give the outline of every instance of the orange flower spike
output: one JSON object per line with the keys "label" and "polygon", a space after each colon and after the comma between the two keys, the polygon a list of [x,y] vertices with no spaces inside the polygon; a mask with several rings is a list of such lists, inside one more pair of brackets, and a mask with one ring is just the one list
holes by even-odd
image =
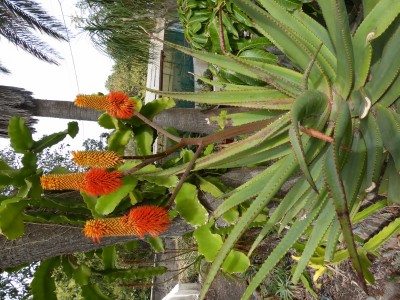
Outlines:
{"label": "orange flower spike", "polygon": [[111,116],[122,119],[128,119],[132,118],[135,112],[135,108],[137,102],[130,100],[128,95],[121,92],[112,92],[108,95],[108,99],[110,106],[110,108],[106,110]]}
{"label": "orange flower spike", "polygon": [[154,237],[165,231],[171,223],[171,221],[169,218],[169,214],[167,210],[161,207],[155,206],[139,206],[131,209],[128,217],[128,223],[136,228],[136,234],[141,238],[148,233]]}
{"label": "orange flower spike", "polygon": [[125,217],[111,218],[99,219],[86,221],[83,232],[86,237],[92,238],[93,242],[100,243],[103,236],[116,236],[135,235],[134,228],[130,228],[127,224],[127,216],[123,216]]}
{"label": "orange flower spike", "polygon": [[39,179],[44,190],[80,190],[81,185],[84,180],[86,173],[71,173],[67,174],[51,174],[43,176]]}
{"label": "orange flower spike", "polygon": [[77,165],[85,167],[98,168],[110,168],[118,166],[122,163],[122,157],[118,153],[111,151],[73,151],[71,152],[74,161]]}
{"label": "orange flower spike", "polygon": [[122,186],[122,180],[123,174],[119,171],[112,171],[110,172],[104,169],[92,169],[85,174],[84,181],[81,186],[81,190],[90,195],[105,195],[110,193],[114,191]]}
{"label": "orange flower spike", "polygon": [[134,235],[143,238],[145,234],[149,234],[153,236],[157,236],[166,230],[171,223],[168,212],[166,209],[156,206],[139,206],[141,207],[132,208],[128,215],[122,217],[91,220],[87,221],[83,231],[85,236],[91,238],[95,242],[100,242],[102,237],[109,236],[121,236]]}
{"label": "orange flower spike", "polygon": [[106,95],[84,95],[80,94],[82,95],[77,95],[77,96],[74,102],[74,105],[78,107],[84,108],[88,108],[102,111],[106,111],[110,109],[112,107],[111,106]]}

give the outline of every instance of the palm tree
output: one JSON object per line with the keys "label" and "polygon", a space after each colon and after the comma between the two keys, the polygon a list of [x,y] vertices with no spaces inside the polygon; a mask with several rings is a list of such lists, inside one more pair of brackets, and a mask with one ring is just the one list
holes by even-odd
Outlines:
{"label": "palm tree", "polygon": [[[0,35],[18,47],[26,51],[41,60],[54,64],[58,64],[57,61],[60,57],[55,50],[50,47],[37,36],[34,31],[38,31],[58,40],[66,41],[67,39],[65,35],[66,31],[65,27],[59,22],[51,16],[35,1],[17,0],[2,0],[0,3]],[[0,73],[9,73],[8,69],[0,64]]]}

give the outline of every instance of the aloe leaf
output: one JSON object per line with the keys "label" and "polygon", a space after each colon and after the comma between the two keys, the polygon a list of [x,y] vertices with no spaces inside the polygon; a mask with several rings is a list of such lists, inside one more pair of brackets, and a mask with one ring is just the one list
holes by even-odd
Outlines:
{"label": "aloe leaf", "polygon": [[371,69],[371,79],[365,86],[365,90],[370,97],[372,103],[376,103],[388,89],[396,79],[399,75],[400,69],[400,61],[398,58],[398,46],[400,43],[400,27],[398,27],[385,45],[383,49],[382,55],[380,61],[375,67]]}
{"label": "aloe leaf", "polygon": [[395,167],[395,164],[392,157],[388,160],[387,170],[388,174],[388,186],[387,197],[388,203],[400,203],[400,184],[399,186],[400,179],[400,175],[397,171]]}
{"label": "aloe leaf", "polygon": [[182,92],[167,92],[148,89],[151,92],[178,99],[200,103],[219,105],[224,105],[245,107],[252,108],[260,108],[276,110],[289,110],[295,100],[278,91],[273,89],[264,89],[242,90],[225,91],[215,92],[198,92],[194,93]]}
{"label": "aloe leaf", "polygon": [[352,221],[355,223],[359,222],[365,219],[369,216],[388,205],[388,201],[385,199],[380,201],[379,201],[369,206],[356,214],[355,215]]}
{"label": "aloe leaf", "polygon": [[329,229],[328,230],[327,235],[329,238],[326,245],[325,250],[325,255],[324,259],[325,261],[330,262],[334,259],[334,256],[338,241],[340,233],[340,225],[338,220],[336,219],[335,218]]}
{"label": "aloe leaf", "polygon": [[[195,74],[188,72],[192,75],[205,83],[209,84],[215,87],[219,88],[223,90],[254,90],[254,86],[248,85],[242,85],[225,82],[208,79],[208,78]],[[268,87],[264,87],[265,90],[269,90],[270,88]],[[259,87],[257,88],[262,89],[263,87]]]}
{"label": "aloe leaf", "polygon": [[[249,257],[259,244],[270,231],[287,213],[293,206],[297,205],[299,201],[302,201],[307,198],[312,191],[307,181],[301,178],[295,184],[285,196],[279,205],[274,211],[267,221],[263,228],[260,232],[249,251],[248,255]],[[322,164],[323,160],[319,159],[314,163],[312,164],[310,169],[313,177],[319,177],[322,170]]]}
{"label": "aloe leaf", "polygon": [[270,146],[268,149],[261,151],[251,151],[256,153],[251,153],[243,157],[238,158],[231,162],[222,163],[213,166],[216,168],[230,168],[245,167],[251,165],[255,165],[282,158],[292,152],[291,145],[287,143],[271,148]]}
{"label": "aloe leaf", "polygon": [[353,135],[352,147],[347,159],[346,163],[341,172],[341,176],[348,203],[349,210],[352,210],[353,205],[356,201],[357,197],[360,197],[360,188],[362,184],[364,177],[365,173],[367,152],[365,143],[359,131],[355,131]]}
{"label": "aloe leaf", "polygon": [[[270,138],[274,137],[276,133],[281,133],[284,128],[288,125],[289,121],[289,114],[284,114],[284,115],[270,124],[263,129],[244,139],[232,144],[228,147],[222,150],[207,156],[199,158],[196,162],[194,170],[198,170],[213,166],[235,155],[238,155],[244,151],[260,144]],[[168,176],[182,172],[186,169],[187,164],[183,164],[178,166],[169,168],[162,171],[155,170],[158,176]],[[141,175],[145,175],[144,173]]]}
{"label": "aloe leaf", "polygon": [[325,174],[327,183],[331,192],[331,195],[334,201],[335,205],[336,212],[341,226],[343,235],[351,258],[353,266],[357,274],[357,276],[364,289],[366,290],[365,282],[360,262],[354,240],[348,208],[346,196],[342,180],[341,180],[337,164],[337,155],[332,144],[328,149],[326,154],[325,169]]}
{"label": "aloe leaf", "polygon": [[394,162],[397,172],[400,172],[400,122],[393,111],[384,107],[378,103],[375,105],[377,113],[377,121],[382,137],[383,143],[386,149],[391,155],[393,158]]}
{"label": "aloe leaf", "polygon": [[236,242],[259,213],[268,203],[278,191],[283,184],[293,173],[297,168],[297,164],[295,158],[291,155],[283,159],[284,162],[281,168],[280,172],[276,172],[265,185],[264,189],[260,193],[257,198],[253,201],[248,209],[247,209],[234,227],[232,231],[227,238],[221,248],[214,260],[205,279],[199,299],[204,299],[206,293],[224,261],[226,257]]}
{"label": "aloe leaf", "polygon": [[354,65],[353,48],[346,7],[343,0],[317,0],[318,3],[321,9],[331,38],[334,44],[337,58],[337,75],[335,84],[336,84],[340,94],[346,100],[350,92],[353,84],[354,74]]}
{"label": "aloe leaf", "polygon": [[395,101],[399,99],[400,91],[400,76],[398,75],[391,85],[381,98],[379,101],[379,103],[383,106],[388,107],[392,105]]}
{"label": "aloe leaf", "polygon": [[251,281],[248,286],[241,298],[242,299],[249,299],[252,294],[261,283],[264,279],[281,259],[290,249],[295,242],[296,242],[318,214],[322,206],[325,202],[327,198],[327,194],[325,191],[320,197],[321,201],[317,205],[310,213],[307,217],[302,220],[299,220],[295,222],[272,252],[268,257]]}
{"label": "aloe leaf", "polygon": [[359,251],[359,255],[364,276],[367,282],[371,284],[375,284],[375,280],[373,275],[369,270],[369,268],[372,264],[367,255],[367,252],[365,251]]}
{"label": "aloe leaf", "polygon": [[35,272],[34,277],[31,283],[31,289],[34,300],[48,299],[53,300],[57,299],[55,292],[56,287],[54,279],[51,275],[54,269],[60,265],[60,257],[54,257],[41,262],[40,266],[39,266]]}
{"label": "aloe leaf", "polygon": [[330,106],[326,95],[313,89],[313,91],[305,91],[302,96],[294,103],[292,110],[292,124],[289,135],[293,150],[295,154],[300,167],[307,180],[315,191],[318,191],[308,168],[307,161],[303,148],[303,144],[300,137],[299,124],[305,119],[313,115],[318,115],[320,116],[318,124],[315,130],[320,130],[328,117]]}
{"label": "aloe leaf", "polygon": [[265,183],[283,164],[281,160],[280,160],[269,167],[265,170],[248,181],[230,193],[233,194],[229,197],[216,208],[213,213],[213,217],[217,218],[221,216],[226,212],[235,207],[255,196],[260,192],[261,192],[265,185]]}
{"label": "aloe leaf", "polygon": [[228,158],[221,160],[216,163],[211,165],[210,167],[215,168],[227,168],[247,166],[252,166],[256,164],[285,156],[291,152],[291,148],[289,142],[288,144],[287,128],[284,127],[279,131],[283,133],[278,134],[278,133],[269,139],[266,140],[251,148],[246,149],[239,153],[233,155]]}
{"label": "aloe leaf", "polygon": [[[302,70],[305,71],[315,51],[310,51],[304,44],[299,37],[299,33],[295,31],[284,23],[279,19],[275,18],[250,1],[240,0],[234,0],[233,2],[245,12],[253,21],[256,28],[267,37],[282,51],[287,55],[292,62]],[[319,69],[313,68],[311,71],[311,77],[319,81],[324,77]],[[287,17],[292,19],[293,17],[289,15]]]}
{"label": "aloe leaf", "polygon": [[303,86],[302,74],[291,69],[284,67],[279,66],[275,64],[270,64],[262,62],[243,59],[239,57],[232,56],[232,59],[238,62],[242,67],[250,70],[257,75],[259,79],[278,90],[285,94],[293,97],[297,97],[302,92]]}
{"label": "aloe leaf", "polygon": [[[357,89],[364,85],[369,72],[372,55],[371,41],[381,35],[389,26],[400,12],[400,2],[394,2],[391,0],[380,0],[373,10],[369,13],[357,29],[353,39],[353,44],[355,56],[354,66],[355,68],[355,78],[354,89]],[[381,18],[384,14],[385,18]]]}
{"label": "aloe leaf", "polygon": [[[293,16],[303,24],[305,28],[318,38],[319,42],[315,45],[318,46],[321,41],[323,45],[326,46],[329,51],[332,55],[334,59],[332,66],[334,69],[336,66],[336,57],[334,56],[335,50],[334,45],[333,45],[328,32],[326,28],[319,23],[314,19],[307,14],[300,10],[297,10],[292,13]],[[323,49],[320,50],[324,51]]]}
{"label": "aloe leaf", "polygon": [[326,181],[330,190],[334,202],[337,215],[348,250],[355,270],[358,278],[364,290],[366,290],[366,286],[353,235],[349,213],[348,199],[340,173],[340,166],[339,151],[341,143],[345,140],[349,128],[351,128],[351,116],[347,103],[339,100],[338,104],[338,114],[336,124],[334,137],[335,141],[328,149],[326,153],[325,166],[325,173]]}
{"label": "aloe leaf", "polygon": [[397,218],[391,222],[386,226],[379,232],[366,242],[363,247],[366,251],[372,252],[376,251],[383,243],[396,234],[400,233],[400,218]]}
{"label": "aloe leaf", "polygon": [[308,239],[306,246],[302,252],[301,257],[299,261],[293,274],[292,280],[296,285],[301,276],[315,250],[323,238],[325,234],[333,220],[335,216],[334,211],[334,207],[332,202],[327,202],[325,206],[322,210],[314,224],[313,229]]}
{"label": "aloe leaf", "polygon": [[[323,46],[325,41],[330,38],[326,33],[324,41],[320,40],[318,36],[311,31],[312,27],[316,26],[316,22],[312,24],[311,28],[307,26],[297,18],[295,17],[285,9],[276,1],[259,0],[260,3],[273,17],[289,27],[304,44],[308,49],[311,53],[315,53],[317,49],[322,42]],[[316,60],[316,64],[321,64],[318,66],[322,71],[317,75],[321,76],[322,72],[328,74],[329,78],[334,79],[334,66],[336,66],[336,59],[332,52],[327,49],[324,45],[320,50],[320,56],[318,56]],[[323,32],[327,33],[326,30]],[[312,81],[316,81],[315,79]]]}
{"label": "aloe leaf", "polygon": [[[166,41],[160,40],[159,41],[184,53],[196,58],[232,71],[249,77],[255,79],[263,79],[265,78],[260,78],[259,74],[254,73],[252,69],[243,67],[243,65],[246,64],[246,60],[232,57],[234,56],[225,56],[192,49],[170,43]],[[262,72],[261,68],[258,72]],[[285,69],[284,67],[280,69]]]}
{"label": "aloe leaf", "polygon": [[362,119],[360,123],[360,129],[362,133],[366,146],[367,150],[367,163],[365,172],[363,188],[367,188],[374,184],[376,185],[380,177],[383,160],[383,145],[382,136],[377,122],[375,118],[372,114],[368,114],[366,118]]}

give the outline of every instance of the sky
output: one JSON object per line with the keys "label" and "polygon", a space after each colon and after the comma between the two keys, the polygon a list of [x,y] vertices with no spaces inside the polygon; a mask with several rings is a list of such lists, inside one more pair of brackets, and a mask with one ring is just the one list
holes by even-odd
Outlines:
{"label": "sky", "polygon": [[[34,98],[39,99],[64,100],[73,101],[77,94],[108,93],[105,84],[107,78],[111,73],[113,62],[109,57],[95,48],[87,33],[75,28],[71,20],[73,16],[81,15],[80,11],[74,6],[77,1],[65,0],[37,0],[48,13],[63,23],[63,16],[61,12],[61,7],[64,14],[66,26],[70,31],[70,44],[66,42],[60,42],[42,35],[38,35],[61,55],[63,59],[59,61],[59,66],[49,64],[41,61],[10,43],[0,36],[0,58],[3,65],[12,72],[8,75],[0,75],[0,85],[6,85],[20,87],[32,92]],[[63,141],[71,145],[72,150],[81,148],[82,142],[88,138],[97,138],[104,130],[95,122],[78,121],[80,130],[79,134],[73,140],[69,138]],[[37,134],[33,135],[35,139],[54,132],[66,130],[69,120],[57,120],[50,118],[40,118],[36,126]],[[0,139],[0,150],[9,144],[8,139]],[[76,69],[75,77],[74,64],[71,56],[70,45],[71,47]]]}

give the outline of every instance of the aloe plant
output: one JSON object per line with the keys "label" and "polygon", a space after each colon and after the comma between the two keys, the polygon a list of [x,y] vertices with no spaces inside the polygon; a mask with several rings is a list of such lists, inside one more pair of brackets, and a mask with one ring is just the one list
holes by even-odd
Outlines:
{"label": "aloe plant", "polygon": [[[163,95],[201,103],[247,107],[257,110],[237,115],[223,116],[235,124],[265,119],[271,120],[265,127],[222,150],[197,159],[194,170],[238,167],[270,162],[267,170],[227,195],[224,202],[213,213],[206,227],[213,226],[214,220],[230,210],[250,201],[234,224],[221,246],[208,259],[213,261],[205,280],[200,298],[203,299],[212,281],[239,239],[252,224],[288,179],[300,171],[302,175],[291,188],[272,215],[268,217],[260,234],[246,255],[250,256],[261,240],[276,226],[284,233],[281,241],[253,278],[242,298],[247,299],[283,256],[294,246],[302,255],[292,280],[297,283],[308,263],[318,261],[322,265],[337,262],[339,236],[343,237],[346,255],[350,257],[360,285],[367,292],[366,279],[371,282],[364,257],[369,248],[355,241],[352,229],[352,223],[366,194],[372,191],[376,192],[382,183],[380,174],[384,174],[387,205],[400,202],[398,188],[400,165],[400,87],[399,82],[400,60],[397,55],[397,46],[400,42],[400,28],[399,24],[400,2],[388,0],[375,1],[376,5],[365,6],[363,20],[352,34],[344,0],[317,0],[325,21],[326,28],[300,10],[289,12],[275,0],[232,0],[233,4],[243,12],[256,30],[271,41],[290,59],[293,69],[230,54],[220,55],[172,45],[184,52],[218,67],[264,82],[266,87],[216,83],[203,78],[207,82],[226,89],[218,92],[180,93],[159,92]],[[176,166],[162,171],[158,175],[170,175],[185,172],[188,164]],[[376,235],[388,237],[400,230],[400,225],[396,219],[389,234]],[[307,243],[298,240],[305,235],[309,237]]]}

